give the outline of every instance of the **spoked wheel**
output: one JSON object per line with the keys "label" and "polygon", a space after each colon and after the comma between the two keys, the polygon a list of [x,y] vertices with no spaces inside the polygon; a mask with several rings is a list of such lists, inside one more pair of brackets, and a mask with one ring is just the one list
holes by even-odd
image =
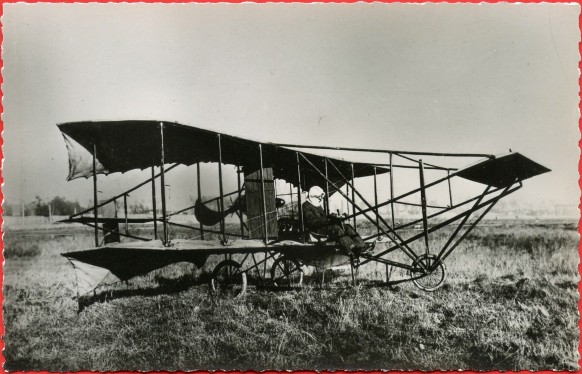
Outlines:
{"label": "spoked wheel", "polygon": [[303,272],[298,261],[294,259],[282,256],[275,260],[271,268],[271,278],[274,285],[284,287],[296,287],[301,286],[303,279]]}
{"label": "spoked wheel", "polygon": [[224,260],[217,265],[214,270],[210,282],[210,288],[214,294],[235,298],[239,297],[244,294],[247,286],[247,280],[246,273],[241,270],[241,265],[232,260]]}
{"label": "spoked wheel", "polygon": [[417,260],[414,261],[412,265],[418,271],[411,271],[410,274],[413,278],[413,283],[419,288],[425,291],[434,291],[440,287],[444,283],[446,276],[446,268],[442,261],[437,259],[437,255],[425,255],[420,256]]}

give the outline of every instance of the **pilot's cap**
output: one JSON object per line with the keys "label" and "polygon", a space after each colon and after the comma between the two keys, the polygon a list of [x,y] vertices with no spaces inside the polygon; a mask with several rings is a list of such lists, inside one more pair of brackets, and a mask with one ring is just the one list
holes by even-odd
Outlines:
{"label": "pilot's cap", "polygon": [[321,187],[317,186],[312,186],[309,191],[308,194],[309,197],[321,197],[325,196],[325,193]]}

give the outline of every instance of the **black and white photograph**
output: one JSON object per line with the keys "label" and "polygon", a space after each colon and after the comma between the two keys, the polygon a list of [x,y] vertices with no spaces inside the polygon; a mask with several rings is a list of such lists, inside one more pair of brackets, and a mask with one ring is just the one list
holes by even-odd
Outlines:
{"label": "black and white photograph", "polygon": [[2,5],[2,194],[4,367],[5,371],[114,371],[272,370],[579,371],[579,159],[579,3],[371,3],[12,3]]}

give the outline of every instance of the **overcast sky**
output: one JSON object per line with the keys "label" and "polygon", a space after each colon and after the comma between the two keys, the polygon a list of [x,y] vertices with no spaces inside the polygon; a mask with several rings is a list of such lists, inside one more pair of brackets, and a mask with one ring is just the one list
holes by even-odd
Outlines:
{"label": "overcast sky", "polygon": [[[85,120],[152,119],[172,121],[263,141],[425,151],[499,153],[515,150],[554,170],[527,183],[517,196],[523,200],[551,200],[576,206],[579,200],[578,177],[578,24],[579,5],[575,4],[157,4],[4,4],[3,28],[4,156],[5,200],[13,203],[32,200],[36,194],[47,199],[59,195],[86,202],[91,196],[92,182],[85,180],[65,181],[68,170],[66,149],[56,123]],[[111,175],[110,187],[121,179]]]}

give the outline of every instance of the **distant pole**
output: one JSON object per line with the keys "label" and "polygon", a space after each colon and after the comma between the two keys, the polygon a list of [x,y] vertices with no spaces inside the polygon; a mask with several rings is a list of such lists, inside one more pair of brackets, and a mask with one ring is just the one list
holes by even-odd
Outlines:
{"label": "distant pole", "polygon": [[24,224],[25,210],[24,204],[22,200],[21,203],[21,225],[23,225]]}
{"label": "distant pole", "polygon": [[48,206],[49,214],[49,223],[52,223],[52,214],[51,205],[49,202]]}

